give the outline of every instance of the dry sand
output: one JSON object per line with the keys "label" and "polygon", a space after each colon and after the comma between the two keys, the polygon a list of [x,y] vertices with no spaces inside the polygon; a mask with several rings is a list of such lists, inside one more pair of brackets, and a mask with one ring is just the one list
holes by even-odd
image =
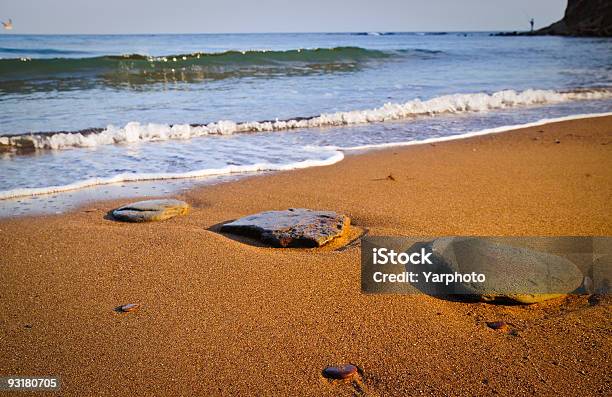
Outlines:
{"label": "dry sand", "polygon": [[[591,306],[586,297],[569,297],[525,307],[448,301],[426,296],[361,295],[359,247],[342,251],[282,250],[249,246],[207,230],[215,224],[258,211],[302,207],[341,211],[373,235],[612,235],[612,117],[572,121],[458,141],[365,153],[331,166],[266,175],[192,191],[180,196],[194,206],[192,214],[160,223],[126,224],[104,219],[106,212],[126,201],[97,203],[66,215],[2,220],[0,226],[0,375],[60,375],[63,383],[61,395],[169,396],[174,395],[438,395],[442,396],[503,395],[610,395],[612,391],[612,308],[609,299]],[[362,370],[359,382],[331,383],[320,375],[326,365],[352,363]],[[519,335],[488,329],[486,321],[505,320]],[[118,314],[112,308],[130,302],[143,304],[138,312]]]}

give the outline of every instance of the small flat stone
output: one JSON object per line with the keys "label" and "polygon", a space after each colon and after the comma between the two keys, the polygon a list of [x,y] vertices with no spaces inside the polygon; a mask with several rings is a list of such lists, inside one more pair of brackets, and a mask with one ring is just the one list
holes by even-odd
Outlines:
{"label": "small flat stone", "polygon": [[142,305],[134,303],[129,303],[131,304],[126,304],[119,307],[119,311],[124,312],[132,312],[137,311],[140,307]]}
{"label": "small flat stone", "polygon": [[357,367],[351,364],[347,364],[340,366],[332,366],[325,368],[323,372],[323,376],[330,379],[342,380],[347,379],[356,375],[357,373]]}
{"label": "small flat stone", "polygon": [[503,321],[496,321],[492,322],[488,322],[486,323],[488,327],[494,330],[507,331],[509,330],[509,327],[507,323]]}
{"label": "small flat stone", "polygon": [[485,239],[468,237],[456,238],[445,237],[434,240],[431,244],[433,266],[436,272],[449,273],[483,273],[486,277],[485,283],[470,282],[454,284],[454,294],[475,296],[484,301],[512,301],[523,304],[536,303],[568,294],[580,287],[583,281],[583,275],[574,263],[562,257],[528,248],[516,247]]}
{"label": "small flat stone", "polygon": [[188,213],[190,206],[186,202],[173,199],[161,199],[159,200],[149,200],[132,203],[118,208],[112,211],[113,218],[120,221],[131,222],[143,222],[160,221],[168,219],[178,215],[184,215]]}
{"label": "small flat stone", "polygon": [[350,219],[344,215],[331,211],[318,211],[301,208],[293,208],[282,211],[267,211],[244,217],[223,225],[219,231],[255,238],[266,244],[277,247],[319,247],[342,235],[348,231],[350,224]]}

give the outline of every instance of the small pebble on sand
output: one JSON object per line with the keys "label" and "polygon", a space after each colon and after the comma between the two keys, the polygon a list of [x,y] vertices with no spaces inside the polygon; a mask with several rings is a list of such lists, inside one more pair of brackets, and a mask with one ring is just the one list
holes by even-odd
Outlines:
{"label": "small pebble on sand", "polygon": [[132,303],[128,304],[127,304],[120,306],[119,311],[124,312],[132,312],[136,311],[140,308],[140,304]]}
{"label": "small pebble on sand", "polygon": [[495,330],[508,331],[509,328],[507,323],[503,321],[495,321],[493,322],[487,322],[487,326],[492,329]]}
{"label": "small pebble on sand", "polygon": [[331,366],[326,368],[323,372],[323,376],[330,379],[344,380],[353,377],[357,372],[357,367],[351,364],[345,364],[347,365],[335,366]]}

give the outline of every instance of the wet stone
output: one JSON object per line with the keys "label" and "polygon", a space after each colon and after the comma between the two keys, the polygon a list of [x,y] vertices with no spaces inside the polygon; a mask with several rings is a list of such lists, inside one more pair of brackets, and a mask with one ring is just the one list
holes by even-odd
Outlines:
{"label": "wet stone", "polygon": [[529,304],[563,296],[576,290],[583,283],[583,275],[574,263],[563,257],[527,248],[511,246],[479,238],[458,238],[438,238],[431,243],[433,268],[441,273],[483,273],[486,277],[486,282],[461,282],[454,284],[454,294],[475,296],[484,301],[510,301],[523,304]]}
{"label": "wet stone", "polygon": [[350,224],[350,219],[344,215],[331,211],[318,211],[301,208],[292,208],[284,211],[267,211],[244,217],[221,226],[220,231],[249,237],[257,239],[266,244],[276,247],[301,247],[310,248],[323,246],[335,238],[341,236],[348,231]]}
{"label": "wet stone", "polygon": [[136,311],[140,308],[140,304],[132,303],[128,304],[126,304],[119,307],[118,310],[121,312],[132,312]]}
{"label": "wet stone", "polygon": [[503,321],[495,321],[493,322],[488,322],[486,323],[488,327],[494,330],[504,331],[508,331],[509,329],[509,327],[507,323]]}
{"label": "wet stone", "polygon": [[162,199],[158,200],[149,200],[132,203],[118,208],[112,211],[113,218],[120,221],[129,222],[141,222],[162,221],[180,215],[184,215],[188,213],[190,206],[186,202],[173,199]]}
{"label": "wet stone", "polygon": [[344,380],[352,377],[357,374],[357,367],[351,364],[347,364],[340,366],[332,366],[328,367],[323,370],[323,376],[329,379]]}

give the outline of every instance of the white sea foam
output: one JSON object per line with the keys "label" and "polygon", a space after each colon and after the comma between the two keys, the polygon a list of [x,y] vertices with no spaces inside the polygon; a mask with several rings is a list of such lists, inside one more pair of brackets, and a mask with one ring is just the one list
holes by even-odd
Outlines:
{"label": "white sea foam", "polygon": [[104,185],[125,182],[197,178],[201,177],[251,173],[267,171],[283,171],[329,165],[342,161],[344,157],[343,153],[339,151],[320,148],[319,152],[323,151],[327,151],[332,154],[327,158],[319,160],[307,160],[291,163],[282,164],[266,163],[261,163],[246,165],[229,165],[223,168],[205,169],[179,173],[125,173],[103,178],[92,178],[65,185],[35,188],[21,188],[4,191],[0,191],[0,200],[64,192],[100,185]]}
{"label": "white sea foam", "polygon": [[72,133],[38,134],[0,137],[0,145],[20,147],[29,146],[39,149],[61,149],[75,147],[92,147],[101,145],[151,141],[178,140],[208,135],[224,135],[240,133],[287,130],[292,129],[340,126],[399,120],[422,116],[432,116],[440,114],[475,112],[523,106],[543,105],[569,101],[605,99],[612,98],[612,90],[604,89],[585,91],[560,92],[551,90],[534,90],[530,89],[520,92],[509,90],[500,91],[492,94],[480,93],[447,95],[425,100],[416,99],[403,103],[387,103],[378,108],[331,113],[326,113],[309,118],[268,121],[237,122],[229,120],[223,120],[200,126],[193,126],[186,124],[171,125],[157,124],[141,124],[137,122],[131,122],[122,127],[109,126],[101,132],[85,133]]}
{"label": "white sea foam", "polygon": [[332,153],[330,157],[320,160],[306,160],[298,162],[283,164],[262,163],[238,166],[232,165],[221,168],[198,170],[180,173],[158,173],[120,174],[112,177],[102,178],[93,178],[66,185],[36,188],[26,188],[14,189],[0,192],[0,200],[7,199],[64,192],[93,186],[125,182],[196,178],[210,176],[251,173],[266,171],[282,171],[329,165],[342,161],[344,157],[344,152],[382,149],[392,147],[417,145],[463,139],[472,137],[505,132],[525,128],[539,126],[550,123],[596,117],[612,116],[612,112],[598,113],[573,115],[556,118],[543,119],[533,122],[523,124],[503,126],[460,134],[419,140],[347,147],[329,146],[322,147],[318,146],[308,146],[303,148],[307,151]]}
{"label": "white sea foam", "polygon": [[612,116],[612,111],[605,113],[597,113],[573,115],[555,118],[542,119],[534,122],[522,124],[503,126],[475,131],[459,134],[440,137],[417,140],[364,145],[347,147],[329,146],[325,146],[324,149],[331,150],[336,150],[344,152],[353,151],[361,151],[379,149],[383,149],[393,147],[409,146],[418,145],[463,139],[479,136],[505,132],[520,129],[539,126],[551,123],[589,118]]}

